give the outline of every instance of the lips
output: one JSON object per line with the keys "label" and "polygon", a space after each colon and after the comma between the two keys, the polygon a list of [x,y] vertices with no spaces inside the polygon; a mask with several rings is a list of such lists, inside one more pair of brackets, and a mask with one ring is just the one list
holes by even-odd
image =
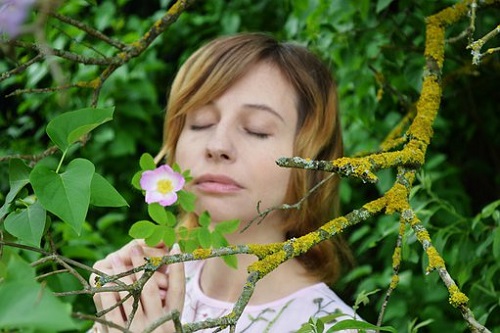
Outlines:
{"label": "lips", "polygon": [[206,174],[194,179],[193,183],[196,189],[200,191],[205,193],[220,194],[228,194],[238,192],[244,188],[237,182],[231,178],[223,175]]}

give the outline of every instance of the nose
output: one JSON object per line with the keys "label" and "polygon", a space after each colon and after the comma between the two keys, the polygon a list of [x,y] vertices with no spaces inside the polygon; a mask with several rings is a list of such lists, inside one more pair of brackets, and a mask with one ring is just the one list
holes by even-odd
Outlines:
{"label": "nose", "polygon": [[223,126],[218,125],[211,134],[206,144],[206,158],[218,162],[231,162],[235,160],[236,154],[234,144],[230,136],[229,129]]}

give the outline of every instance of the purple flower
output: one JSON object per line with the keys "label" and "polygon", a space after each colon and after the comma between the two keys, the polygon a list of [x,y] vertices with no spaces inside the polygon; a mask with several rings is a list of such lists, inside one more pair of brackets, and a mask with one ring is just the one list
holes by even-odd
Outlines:
{"label": "purple flower", "polygon": [[21,27],[26,18],[27,13],[35,1],[36,0],[0,0],[0,33],[6,33],[10,38],[14,38],[20,33]]}
{"label": "purple flower", "polygon": [[177,191],[181,190],[184,185],[185,180],[182,175],[172,170],[171,166],[163,165],[156,169],[144,171],[141,177],[140,182],[141,187],[146,191],[145,199],[148,204],[156,202],[163,206],[167,206],[171,205],[177,201]]}

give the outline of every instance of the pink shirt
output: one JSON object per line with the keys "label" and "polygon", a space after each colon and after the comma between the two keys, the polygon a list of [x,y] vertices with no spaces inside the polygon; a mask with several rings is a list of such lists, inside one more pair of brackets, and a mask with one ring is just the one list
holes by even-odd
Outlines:
{"label": "pink shirt", "polygon": [[[345,318],[352,318],[354,314],[353,310],[347,305],[324,283],[318,283],[302,289],[288,296],[265,304],[255,305],[248,305],[245,309],[236,326],[236,333],[256,333],[273,332],[282,333],[295,332],[312,317],[321,317],[339,311],[347,315]],[[186,282],[186,297],[181,322],[186,323],[202,321],[211,318],[217,318],[229,313],[234,304],[211,298],[204,294],[200,287],[200,275],[203,265],[203,261],[185,262]],[[206,333],[213,332],[214,328],[196,331]],[[229,332],[228,328],[221,332]]]}

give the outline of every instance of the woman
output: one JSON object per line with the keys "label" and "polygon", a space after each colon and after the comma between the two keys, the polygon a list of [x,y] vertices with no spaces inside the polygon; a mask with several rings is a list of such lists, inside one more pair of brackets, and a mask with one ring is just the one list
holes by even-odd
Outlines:
{"label": "woman", "polygon": [[[164,145],[157,159],[165,157],[169,164],[176,162],[183,169],[189,169],[194,178],[186,187],[197,195],[196,214],[183,217],[187,226],[196,224],[196,216],[207,210],[214,223],[235,218],[240,219],[242,228],[256,216],[258,204],[260,210],[298,201],[316,184],[327,176],[323,173],[280,168],[274,162],[279,157],[296,155],[315,159],[332,160],[343,155],[335,86],[328,70],[319,60],[303,47],[279,42],[264,34],[241,34],[217,39],[195,52],[180,69],[171,89],[164,129]],[[353,311],[338,298],[327,286],[335,281],[343,270],[344,259],[350,259],[349,249],[338,239],[320,244],[301,257],[284,263],[259,282],[236,328],[236,332],[291,332],[296,330],[312,316],[321,316],[338,311],[353,317]],[[139,331],[160,316],[174,309],[182,311],[182,322],[194,322],[227,314],[240,295],[247,276],[246,267],[257,259],[253,255],[238,256],[238,270],[230,268],[219,258],[170,266],[168,274],[155,273],[154,279],[146,285],[141,298],[141,306],[132,324],[131,331]],[[338,179],[327,181],[305,201],[300,210],[275,211],[243,233],[237,232],[227,237],[231,244],[263,243],[279,242],[306,234],[329,220],[337,206],[337,191]],[[143,256],[164,255],[168,252],[162,248],[151,249],[136,240],[96,264],[95,268],[110,274],[116,274],[143,263]],[[98,310],[111,306],[124,295],[98,293],[94,298]],[[122,307],[106,315],[106,319],[124,325],[131,306],[128,300]],[[167,332],[173,331],[173,324],[167,323],[160,330]]]}

